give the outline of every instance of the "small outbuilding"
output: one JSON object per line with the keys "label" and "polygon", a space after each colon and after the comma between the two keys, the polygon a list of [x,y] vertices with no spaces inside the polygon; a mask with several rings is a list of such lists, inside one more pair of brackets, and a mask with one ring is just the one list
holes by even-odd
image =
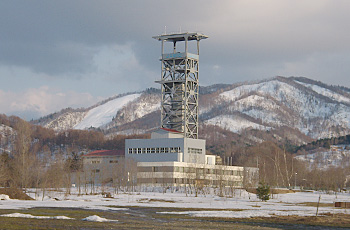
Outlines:
{"label": "small outbuilding", "polygon": [[112,181],[115,176],[116,168],[119,167],[124,167],[124,163],[125,153],[123,150],[97,150],[92,152],[91,152],[82,156],[84,173],[89,179],[101,183],[105,182]]}

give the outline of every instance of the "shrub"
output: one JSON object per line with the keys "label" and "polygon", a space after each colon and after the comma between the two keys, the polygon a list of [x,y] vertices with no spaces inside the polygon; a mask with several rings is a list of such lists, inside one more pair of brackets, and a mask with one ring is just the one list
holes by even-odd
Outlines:
{"label": "shrub", "polygon": [[256,188],[257,193],[257,197],[263,201],[266,201],[270,199],[270,186],[268,185],[263,182],[259,182],[259,185],[257,189]]}

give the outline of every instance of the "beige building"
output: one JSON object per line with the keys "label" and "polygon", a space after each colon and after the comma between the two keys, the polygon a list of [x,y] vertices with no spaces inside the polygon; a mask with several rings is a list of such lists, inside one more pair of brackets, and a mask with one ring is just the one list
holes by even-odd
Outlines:
{"label": "beige building", "polygon": [[89,153],[82,156],[83,162],[83,166],[84,174],[87,178],[95,183],[102,183],[112,181],[119,166],[118,163],[122,163],[122,167],[124,167],[124,162],[125,154],[123,150],[98,150]]}
{"label": "beige building", "polygon": [[218,165],[200,164],[180,162],[138,162],[138,172],[137,177],[139,184],[151,185],[159,184],[157,185],[175,186],[179,186],[187,184],[206,186],[222,186],[243,187],[244,167]]}

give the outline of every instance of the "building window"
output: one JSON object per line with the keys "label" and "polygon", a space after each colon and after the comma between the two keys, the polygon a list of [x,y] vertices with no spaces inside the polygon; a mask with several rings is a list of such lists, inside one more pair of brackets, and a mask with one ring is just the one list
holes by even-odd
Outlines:
{"label": "building window", "polygon": [[181,148],[179,147],[171,147],[170,150],[170,152],[175,153],[181,152]]}
{"label": "building window", "polygon": [[97,160],[95,160],[90,162],[93,164],[99,164],[101,162]]}
{"label": "building window", "polygon": [[159,170],[159,168],[157,167],[152,167],[152,172],[158,172]]}
{"label": "building window", "polygon": [[118,160],[110,160],[109,163],[118,163]]}
{"label": "building window", "polygon": [[179,147],[169,147],[171,148],[165,147],[155,147],[151,148],[128,148],[128,154],[135,154],[152,153],[179,153],[181,152],[181,148]]}
{"label": "building window", "polygon": [[194,148],[188,148],[188,153],[191,154],[202,154],[202,149]]}
{"label": "building window", "polygon": [[94,173],[99,173],[100,171],[100,169],[95,169],[91,171]]}

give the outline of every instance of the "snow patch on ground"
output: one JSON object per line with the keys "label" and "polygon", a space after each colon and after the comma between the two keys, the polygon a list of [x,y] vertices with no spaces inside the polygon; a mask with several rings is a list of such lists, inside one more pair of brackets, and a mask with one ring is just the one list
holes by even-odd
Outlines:
{"label": "snow patch on ground", "polygon": [[70,219],[74,219],[66,216],[36,216],[29,214],[15,213],[11,213],[13,214],[6,214],[0,215],[0,216],[4,217],[8,217],[23,218],[41,219],[66,219],[64,220]]}
{"label": "snow patch on ground", "polygon": [[0,200],[10,200],[9,196],[4,194],[0,194]]}
{"label": "snow patch on ground", "polygon": [[92,215],[94,216],[90,216],[83,219],[81,220],[86,221],[101,222],[116,222],[119,220],[111,220],[104,218],[100,217],[97,215]]}
{"label": "snow patch on ground", "polygon": [[90,110],[86,115],[82,121],[73,128],[78,129],[84,129],[92,127],[96,127],[97,128],[102,126],[112,121],[113,118],[121,108],[130,102],[138,98],[142,94],[132,94],[130,95],[125,96],[118,98],[117,98],[97,107]]}
{"label": "snow patch on ground", "polygon": [[[274,195],[269,201],[263,202],[258,199],[255,194],[249,193],[242,189],[237,189],[228,197],[220,197],[211,193],[209,194],[198,194],[198,197],[188,194],[177,192],[169,192],[165,193],[159,192],[146,192],[124,193],[115,194],[112,187],[108,191],[112,193],[114,198],[107,199],[100,195],[78,195],[76,188],[72,188],[71,195],[65,196],[65,192],[52,192],[49,197],[45,196],[44,200],[42,200],[42,195],[37,196],[35,200],[6,200],[0,201],[0,209],[18,209],[20,210],[38,207],[76,208],[124,212],[128,212],[128,208],[113,208],[117,206],[146,207],[189,208],[198,210],[183,212],[170,212],[174,214],[197,216],[236,218],[247,218],[255,216],[291,215],[308,216],[316,215],[316,206],[307,206],[306,203],[317,203],[321,194],[321,203],[335,204],[333,203],[339,201],[349,201],[350,194],[346,192],[332,194],[328,194],[320,192],[300,192]],[[345,213],[349,211],[341,208],[335,208],[332,204],[326,207],[319,206],[319,215],[327,213]],[[97,221],[103,219],[105,219],[97,216],[87,217],[90,221]],[[26,218],[37,218],[26,214],[10,214],[19,217],[25,217],[21,215],[28,215]],[[156,202],[143,202],[152,199],[158,200]],[[59,217],[47,217],[37,217],[40,218],[61,218]],[[35,198],[34,189],[32,194],[28,194]],[[51,198],[56,197],[58,200]]]}

